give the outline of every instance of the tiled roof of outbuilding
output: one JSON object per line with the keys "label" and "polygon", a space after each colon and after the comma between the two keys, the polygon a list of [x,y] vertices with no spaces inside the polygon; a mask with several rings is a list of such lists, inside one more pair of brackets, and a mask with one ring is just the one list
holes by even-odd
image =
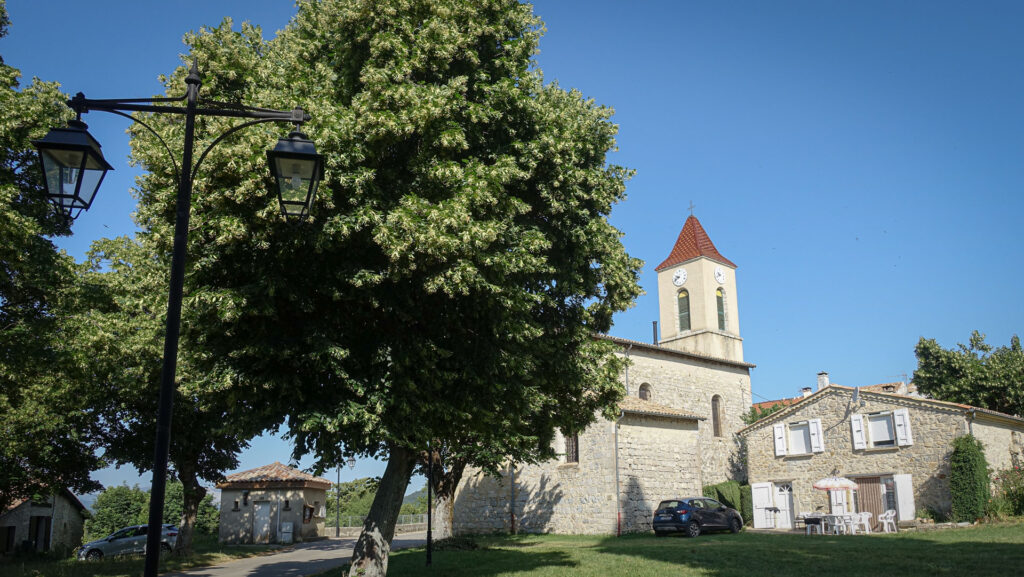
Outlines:
{"label": "tiled roof of outbuilding", "polygon": [[623,412],[644,415],[687,420],[705,420],[704,417],[698,416],[676,408],[670,407],[634,397],[627,397],[619,402],[619,407]]}
{"label": "tiled roof of outbuilding", "polygon": [[687,219],[669,256],[659,265],[654,269],[657,271],[703,256],[736,269],[736,265],[720,254],[695,216],[691,215]]}
{"label": "tiled roof of outbuilding", "polygon": [[331,484],[330,480],[310,474],[278,462],[245,471],[227,475],[225,481],[217,484],[217,488],[225,488],[260,485],[284,486],[329,488]]}

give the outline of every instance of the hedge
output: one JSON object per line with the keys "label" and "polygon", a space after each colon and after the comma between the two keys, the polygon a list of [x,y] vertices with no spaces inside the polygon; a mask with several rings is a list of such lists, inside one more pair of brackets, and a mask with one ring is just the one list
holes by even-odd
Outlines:
{"label": "hedge", "polygon": [[950,486],[953,520],[957,522],[972,522],[984,516],[990,497],[990,482],[988,474],[988,467],[982,443],[972,435],[964,435],[953,440],[953,450],[950,456]]}
{"label": "hedge", "polygon": [[715,499],[727,506],[735,509],[740,512],[745,523],[751,522],[753,517],[752,498],[751,489],[749,485],[741,485],[736,481],[727,481],[713,485],[704,486],[702,490],[704,496]]}

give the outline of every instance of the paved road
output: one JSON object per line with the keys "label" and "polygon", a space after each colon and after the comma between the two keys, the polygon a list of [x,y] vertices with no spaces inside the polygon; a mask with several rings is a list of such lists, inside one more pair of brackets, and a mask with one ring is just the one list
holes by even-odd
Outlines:
{"label": "paved road", "polygon": [[[298,577],[318,573],[347,563],[351,558],[355,538],[341,537],[307,543],[300,543],[282,552],[236,560],[222,565],[200,568],[182,572],[164,574],[164,577]],[[426,532],[419,532],[397,535],[392,543],[392,550],[425,545],[426,541]]]}

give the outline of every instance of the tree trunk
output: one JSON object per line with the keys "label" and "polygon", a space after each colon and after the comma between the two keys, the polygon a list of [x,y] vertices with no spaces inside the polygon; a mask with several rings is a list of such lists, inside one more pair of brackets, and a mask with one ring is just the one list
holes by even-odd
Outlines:
{"label": "tree trunk", "polygon": [[178,470],[178,476],[183,486],[183,505],[177,540],[174,551],[176,555],[186,556],[192,553],[193,538],[199,506],[206,493],[206,489],[201,486],[194,471],[188,470]]}
{"label": "tree trunk", "polygon": [[435,473],[432,485],[435,497],[435,510],[432,517],[432,531],[434,539],[443,539],[453,536],[454,495],[467,463],[461,459],[457,459],[452,462],[448,470],[443,470],[440,455],[436,451],[432,454],[435,461],[434,469]]}
{"label": "tree trunk", "polygon": [[388,556],[403,498],[416,462],[416,453],[406,448],[391,446],[389,450],[388,463],[360,535],[354,547],[349,577],[384,577],[387,572]]}

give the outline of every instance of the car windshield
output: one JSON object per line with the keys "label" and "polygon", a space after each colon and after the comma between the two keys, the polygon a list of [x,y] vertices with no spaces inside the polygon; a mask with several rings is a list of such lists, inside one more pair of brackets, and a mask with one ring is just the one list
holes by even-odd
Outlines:
{"label": "car windshield", "polygon": [[683,505],[683,502],[679,500],[667,500],[659,503],[658,509],[674,509],[679,507]]}

